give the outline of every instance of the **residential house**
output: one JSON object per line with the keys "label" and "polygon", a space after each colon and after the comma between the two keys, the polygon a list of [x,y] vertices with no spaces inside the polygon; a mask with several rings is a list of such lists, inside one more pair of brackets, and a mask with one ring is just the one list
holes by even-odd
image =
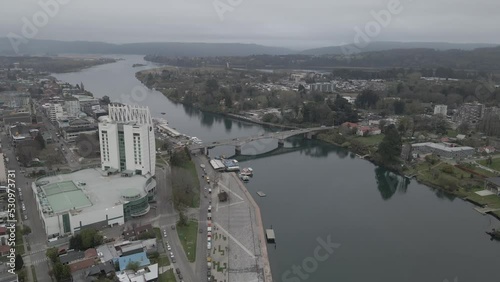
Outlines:
{"label": "residential house", "polygon": [[381,129],[377,127],[363,126],[360,127],[359,126],[356,134],[359,136],[370,136],[377,135],[381,134]]}

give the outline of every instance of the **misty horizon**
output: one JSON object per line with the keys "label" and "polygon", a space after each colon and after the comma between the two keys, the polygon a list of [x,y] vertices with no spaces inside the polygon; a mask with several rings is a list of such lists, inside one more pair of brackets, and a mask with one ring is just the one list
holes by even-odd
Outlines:
{"label": "misty horizon", "polygon": [[[496,6],[494,1],[487,0],[471,3],[464,1],[442,2],[401,0],[375,1],[361,0],[331,3],[321,0],[306,3],[277,0],[270,4],[262,0],[248,1],[230,1],[224,0],[187,2],[181,1],[169,2],[153,0],[149,5],[132,1],[121,1],[113,0],[103,3],[93,0],[82,2],[67,0],[56,0],[24,1],[8,0],[3,2],[9,12],[0,19],[0,37],[16,35],[22,36],[28,22],[37,27],[32,39],[106,42],[115,44],[161,42],[204,43],[239,43],[281,47],[299,50],[356,43],[359,31],[370,34],[370,41],[476,43],[499,44],[497,25],[494,13]],[[43,18],[40,13],[46,13],[50,17]]]}

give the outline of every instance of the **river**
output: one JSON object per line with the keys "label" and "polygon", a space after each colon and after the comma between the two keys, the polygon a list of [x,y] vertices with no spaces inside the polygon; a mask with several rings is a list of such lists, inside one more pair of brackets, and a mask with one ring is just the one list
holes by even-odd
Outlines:
{"label": "river", "polygon": [[[274,281],[313,281],[324,282],[333,281],[413,281],[417,282],[470,281],[498,281],[497,267],[500,262],[500,242],[491,241],[484,232],[500,225],[492,216],[483,216],[473,210],[473,205],[420,184],[415,181],[408,181],[357,157],[343,149],[322,142],[293,139],[284,144],[286,148],[296,147],[285,153],[245,161],[243,166],[251,166],[256,174],[247,185],[261,209],[265,227],[273,226],[277,239],[277,245],[267,245]],[[270,130],[259,126],[200,111],[171,102],[157,91],[141,90],[140,96],[136,93],[141,85],[134,75],[136,71],[152,68],[156,65],[144,61],[141,56],[119,56],[126,59],[112,64],[98,66],[78,72],[54,75],[59,79],[75,84],[80,82],[97,97],[108,95],[112,101],[133,102],[149,106],[154,116],[166,118],[171,126],[188,135],[198,137],[204,141],[211,141],[257,134]],[[243,147],[243,155],[267,152],[277,147],[277,141],[259,141]],[[330,241],[336,245],[326,257],[323,251],[314,258],[317,247],[322,245],[319,241]],[[224,154],[231,155],[234,149],[229,147],[213,150],[212,155]],[[258,198],[256,193],[262,190],[268,197]],[[144,67],[131,68],[134,63],[143,63]],[[301,273],[297,272],[297,266],[301,267]]]}

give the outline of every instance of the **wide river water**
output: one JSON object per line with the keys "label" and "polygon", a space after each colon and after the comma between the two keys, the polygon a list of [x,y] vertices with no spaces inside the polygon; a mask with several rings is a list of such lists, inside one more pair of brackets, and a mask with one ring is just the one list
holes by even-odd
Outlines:
{"label": "wide river water", "polygon": [[[256,174],[247,185],[261,209],[265,226],[275,228],[277,245],[267,245],[274,281],[316,281],[320,282],[339,281],[429,282],[458,281],[499,281],[498,268],[500,261],[500,242],[491,241],[484,232],[500,225],[496,219],[490,216],[484,216],[473,210],[473,205],[413,181],[408,181],[371,164],[338,147],[321,142],[292,139],[285,146],[294,148],[280,154],[266,155],[243,162],[243,166],[251,166]],[[198,137],[204,141],[210,141],[259,134],[270,130],[259,126],[196,110],[170,101],[157,91],[145,90],[135,76],[135,72],[156,66],[146,61],[140,56],[119,56],[125,59],[112,64],[102,65],[78,72],[54,75],[59,79],[73,84],[81,83],[97,97],[108,96],[114,101],[147,105],[154,116],[167,119],[171,126],[188,135]],[[262,141],[249,144],[243,148],[243,155],[265,153],[277,147],[277,141]],[[331,254],[313,257],[321,239],[336,244]],[[215,149],[212,155],[220,154],[231,155],[235,150],[230,147]],[[262,190],[268,196],[260,199],[256,193]],[[147,66],[132,68],[134,63],[143,63]]]}

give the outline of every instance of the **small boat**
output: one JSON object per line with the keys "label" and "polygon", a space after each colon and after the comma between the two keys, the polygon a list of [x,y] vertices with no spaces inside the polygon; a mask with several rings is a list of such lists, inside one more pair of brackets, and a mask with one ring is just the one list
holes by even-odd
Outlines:
{"label": "small boat", "polygon": [[165,112],[161,112],[162,116],[163,115],[167,114]]}
{"label": "small boat", "polygon": [[252,177],[253,175],[253,169],[251,168],[243,168],[241,171],[241,175],[249,176]]}
{"label": "small boat", "polygon": [[250,177],[249,176],[240,174],[240,179],[244,181],[244,182],[248,182],[250,179]]}

